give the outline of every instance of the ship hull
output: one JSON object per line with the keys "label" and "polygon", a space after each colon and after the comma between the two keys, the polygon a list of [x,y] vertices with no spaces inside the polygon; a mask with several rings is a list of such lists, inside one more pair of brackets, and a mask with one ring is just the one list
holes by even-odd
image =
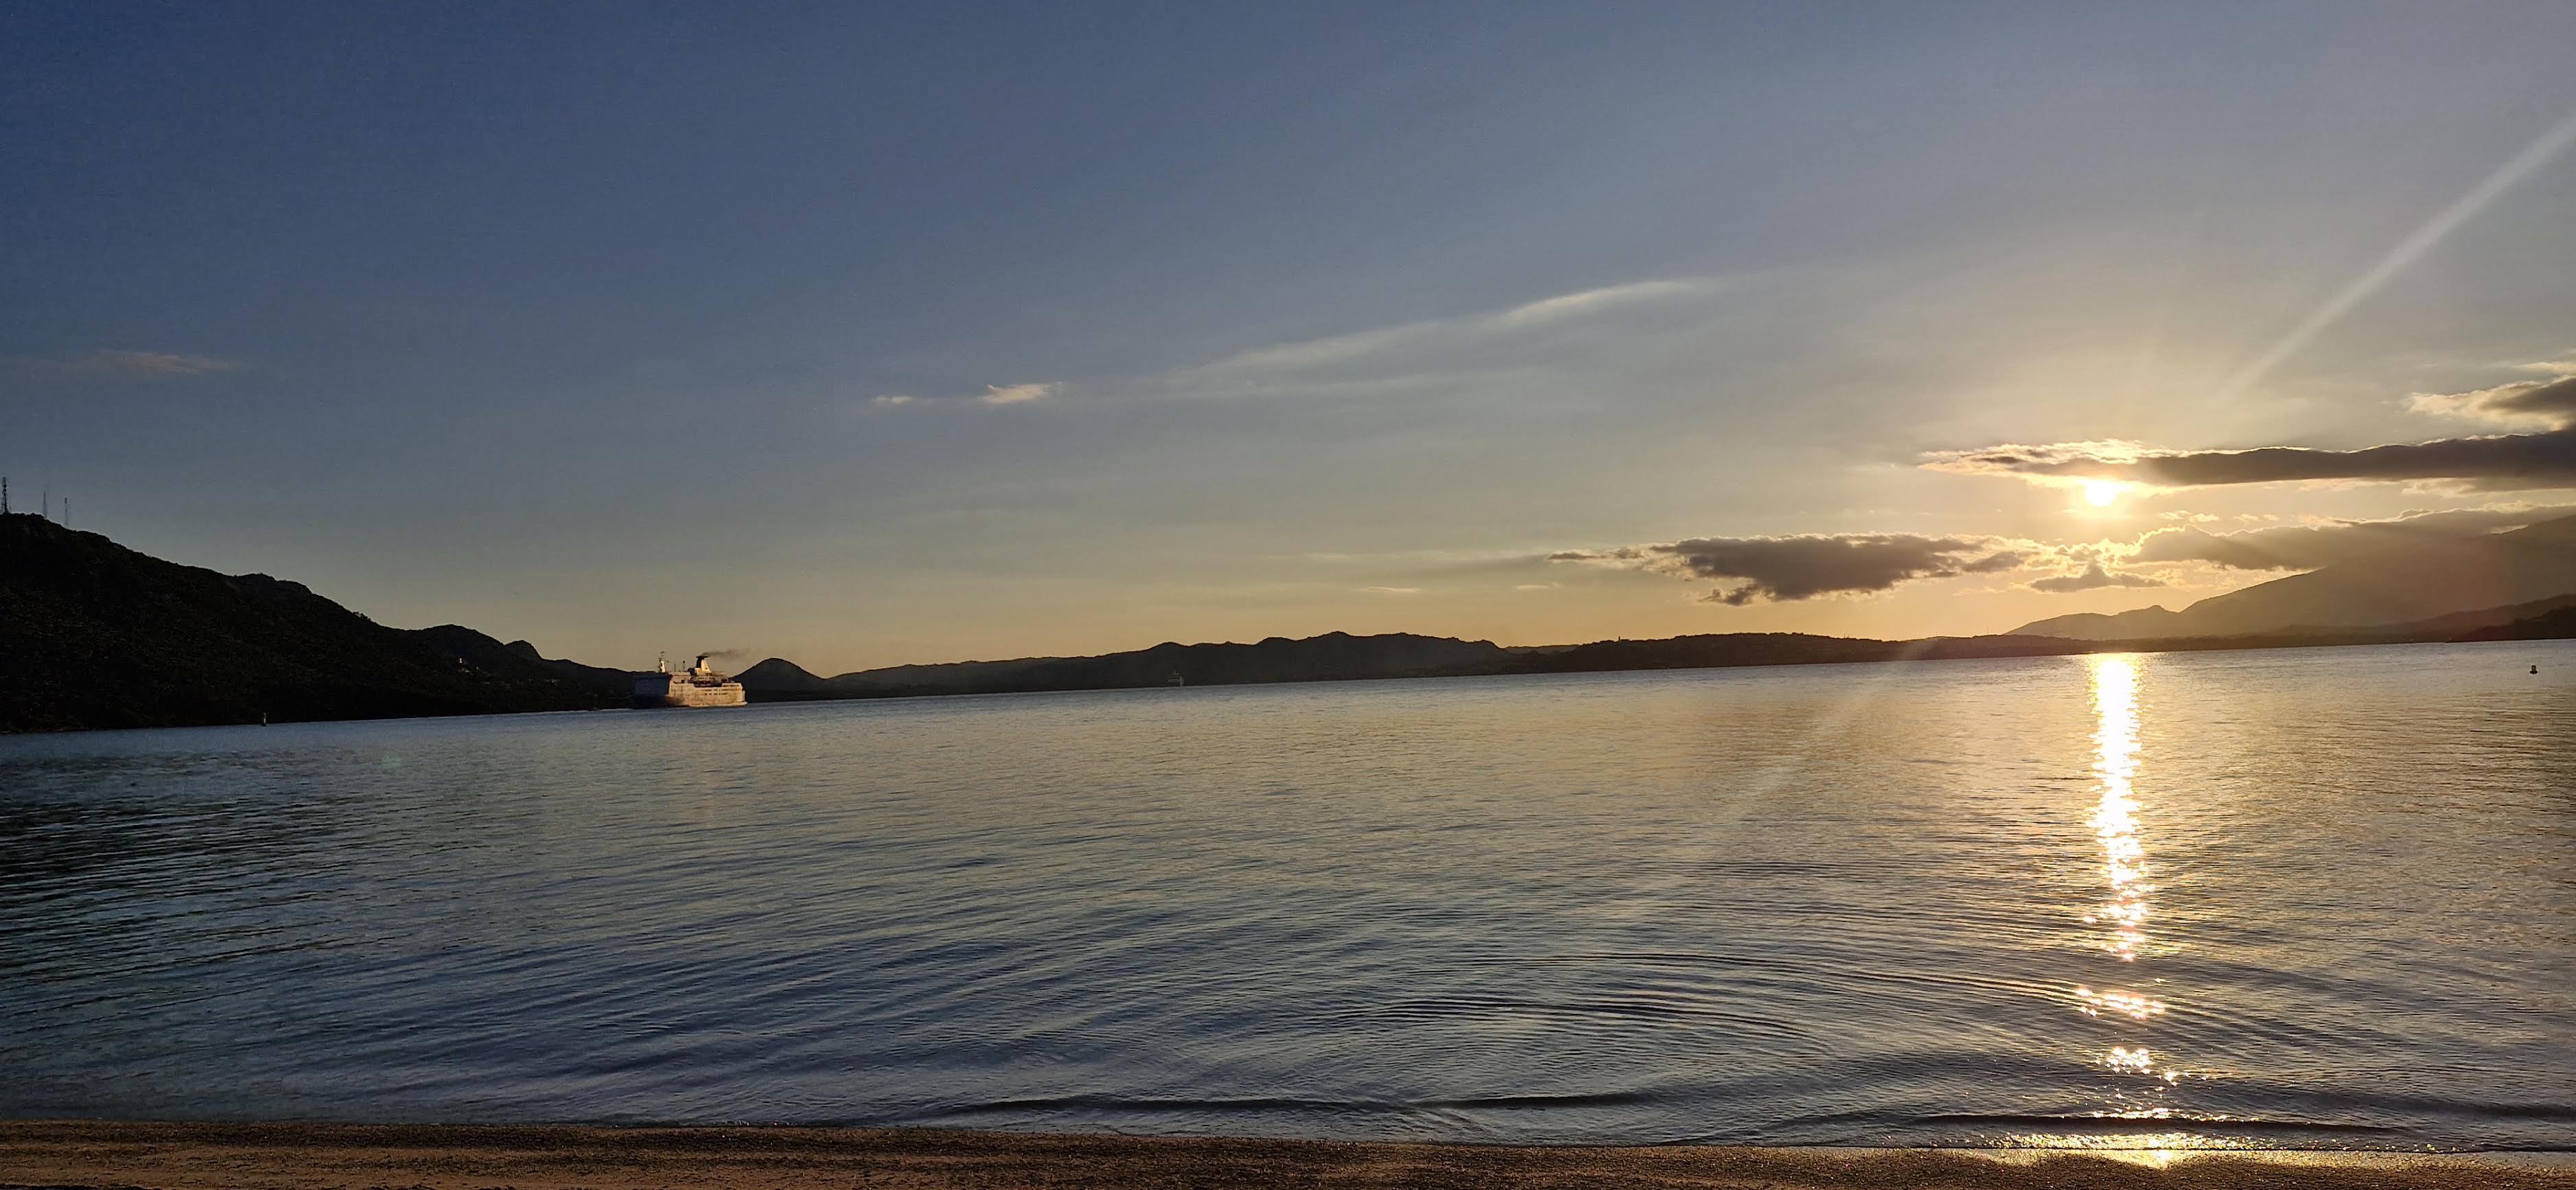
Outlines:
{"label": "ship hull", "polygon": [[637,709],[724,707],[747,705],[743,686],[732,682],[710,685],[702,685],[655,676],[637,680],[631,703]]}

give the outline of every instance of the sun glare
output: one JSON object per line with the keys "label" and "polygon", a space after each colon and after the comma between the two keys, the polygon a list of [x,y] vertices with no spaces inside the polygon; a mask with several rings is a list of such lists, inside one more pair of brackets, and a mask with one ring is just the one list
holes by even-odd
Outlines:
{"label": "sun glare", "polygon": [[2113,503],[2122,493],[2122,486],[2114,481],[2086,481],[2083,485],[2084,498],[2094,507],[2106,507]]}

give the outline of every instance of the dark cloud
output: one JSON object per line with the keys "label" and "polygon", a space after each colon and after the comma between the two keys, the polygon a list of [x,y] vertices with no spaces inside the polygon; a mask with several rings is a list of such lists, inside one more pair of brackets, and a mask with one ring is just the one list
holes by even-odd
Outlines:
{"label": "dark cloud", "polygon": [[2418,412],[2502,422],[2538,422],[2560,431],[2576,429],[2576,372],[2549,380],[2520,382],[2457,394],[2415,394],[2409,398],[2409,407]]}
{"label": "dark cloud", "polygon": [[2414,394],[2407,405],[2418,412],[2540,427],[2539,432],[2458,437],[2339,450],[2281,446],[2236,450],[2185,451],[2150,448],[2136,442],[2092,441],[2034,445],[2009,444],[1976,450],[1937,452],[1924,458],[1928,468],[1962,473],[2012,476],[2041,481],[2114,480],[2165,488],[2303,481],[2455,481],[2476,488],[2503,490],[2576,486],[2576,373],[2569,364],[2534,365],[2554,377],[2453,394]]}
{"label": "dark cloud", "polygon": [[1925,466],[1951,472],[2043,478],[2118,480],[2158,487],[2183,487],[2321,480],[2459,480],[2484,489],[2576,487],[2576,430],[2563,429],[2534,434],[2467,437],[2343,450],[2284,447],[2192,452],[2149,450],[2125,443],[2072,443],[2034,446],[2010,445],[1975,451],[1947,452],[1930,457]]}
{"label": "dark cloud", "polygon": [[1740,580],[1715,588],[1704,599],[1737,607],[1757,600],[1792,601],[1827,595],[1884,591],[1904,581],[2006,571],[2021,564],[2025,555],[1990,539],[1896,534],[1691,539],[1669,544],[1622,547],[1605,551],[1571,551],[1551,555],[1551,560],[1620,565],[1695,579]]}
{"label": "dark cloud", "polygon": [[2164,586],[2163,581],[2145,575],[2109,572],[2097,561],[2077,574],[2056,576],[2035,580],[2026,585],[2033,590],[2048,593],[2069,593],[2111,587],[2136,588]]}
{"label": "dark cloud", "polygon": [[2487,509],[2415,514],[2390,520],[2287,525],[2223,534],[2185,527],[2159,529],[2142,536],[2128,559],[2132,563],[2206,562],[2225,567],[2249,570],[2307,570],[2362,557],[2396,546],[2429,540],[2467,538],[2576,514],[2576,506],[2521,509]]}

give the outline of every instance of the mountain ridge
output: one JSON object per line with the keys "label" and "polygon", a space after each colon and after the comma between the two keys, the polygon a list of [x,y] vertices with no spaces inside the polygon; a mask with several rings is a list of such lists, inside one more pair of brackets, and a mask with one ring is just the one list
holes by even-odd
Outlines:
{"label": "mountain ridge", "polygon": [[2009,635],[2047,635],[2097,641],[2257,635],[2300,627],[2334,630],[2423,622],[2444,616],[2517,606],[2576,591],[2576,517],[2565,517],[2501,533],[2406,542],[2351,559],[2199,600],[2178,612],[2157,605],[2115,614],[2079,613],[2034,621],[2015,628]]}
{"label": "mountain ridge", "polygon": [[978,693],[1161,686],[1178,677],[1184,685],[1458,675],[1497,672],[1514,654],[1490,642],[1396,633],[1363,636],[1336,631],[1309,638],[1270,637],[1256,643],[1212,642],[1189,644],[1167,641],[1147,648],[1087,657],[1050,657],[892,666],[821,678],[781,658],[769,658],[736,675],[749,692],[772,699],[900,696],[907,693]]}
{"label": "mountain ridge", "polygon": [[0,515],[0,655],[10,658],[11,681],[0,685],[0,731],[162,726],[580,709],[624,704],[631,676],[620,671],[546,659],[528,641],[506,643],[459,625],[407,630],[382,626],[294,582],[260,574],[233,576],[150,557],[94,533],[67,529],[33,514]]}

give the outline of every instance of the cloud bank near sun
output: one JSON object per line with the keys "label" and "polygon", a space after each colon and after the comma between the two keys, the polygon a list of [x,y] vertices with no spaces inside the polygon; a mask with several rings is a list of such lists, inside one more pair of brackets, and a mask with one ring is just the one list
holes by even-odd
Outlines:
{"label": "cloud bank near sun", "polygon": [[1972,535],[1936,536],[1900,533],[1711,538],[1552,553],[1549,561],[1588,564],[1716,583],[1699,600],[1728,606],[1872,595],[1912,582],[2003,575],[2040,594],[2070,594],[2109,588],[2153,588],[2176,585],[2192,566],[2228,571],[2302,571],[2355,560],[2407,543],[2490,534],[2576,514],[2576,506],[2524,506],[2418,513],[2383,520],[2332,520],[2215,534],[2195,527],[2165,526],[2125,539],[2049,542]]}
{"label": "cloud bank near sun", "polygon": [[2138,538],[2123,555],[2129,564],[2202,563],[2229,569],[2259,571],[2300,571],[2365,558],[2375,553],[2414,542],[2498,532],[2575,514],[2576,506],[2541,506],[2418,513],[2385,520],[2343,520],[2276,526],[2217,535],[2194,527],[2159,528]]}
{"label": "cloud bank near sun", "polygon": [[2341,450],[2293,446],[2272,446],[2234,450],[2174,450],[2117,440],[2005,445],[1929,454],[1922,465],[1937,471],[2018,478],[2032,482],[2061,484],[2108,480],[2166,489],[2227,485],[2317,481],[2442,482],[2478,490],[2527,490],[2576,486],[2576,363],[2560,362],[2527,366],[2552,377],[2451,394],[2413,394],[2405,403],[2414,412],[2513,426],[2540,426],[2541,432],[2466,436]]}
{"label": "cloud bank near sun", "polygon": [[2488,421],[2511,426],[2537,425],[2558,430],[2576,429],[2576,360],[2528,365],[2525,370],[2550,374],[2551,379],[2514,382],[2490,388],[2452,394],[2411,394],[2407,407],[2421,413]]}

